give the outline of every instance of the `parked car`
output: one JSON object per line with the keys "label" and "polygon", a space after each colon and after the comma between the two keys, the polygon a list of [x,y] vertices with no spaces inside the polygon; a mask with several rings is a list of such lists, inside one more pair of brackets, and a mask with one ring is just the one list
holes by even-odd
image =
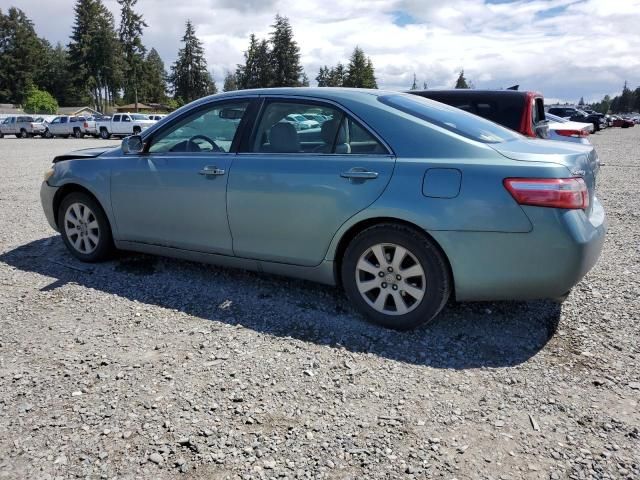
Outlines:
{"label": "parked car", "polygon": [[37,122],[32,116],[9,116],[0,123],[0,138],[4,137],[4,135],[15,135],[16,138],[28,138],[37,135],[43,135],[45,130],[45,124],[41,122]]}
{"label": "parked car", "polygon": [[85,118],[80,116],[75,116],[63,115],[54,118],[53,120],[46,125],[45,131],[43,136],[47,138],[61,137],[66,138],[73,136],[77,138],[83,138],[85,134],[84,126],[85,122]]}
{"label": "parked car", "polygon": [[631,127],[635,126],[635,123],[631,120],[618,116],[612,116],[612,123],[614,127],[628,128]]}
{"label": "parked car", "polygon": [[554,140],[567,141],[585,144],[590,144],[588,137],[593,128],[592,123],[585,123],[575,122],[547,113],[546,117],[549,122],[549,139]]}
{"label": "parked car", "polygon": [[549,113],[574,121],[586,123],[592,123],[596,132],[601,129],[601,120],[599,114],[589,114],[575,107],[565,106],[553,106],[548,109],[548,113]]}
{"label": "parked car", "polygon": [[[90,149],[56,157],[41,186],[41,200],[48,223],[59,232],[71,255],[89,263],[106,258],[113,247],[275,273],[343,286],[349,299],[372,321],[391,328],[408,329],[433,319],[452,295],[459,301],[563,297],[595,264],[602,248],[606,229],[605,214],[594,192],[599,165],[596,151],[589,145],[528,139],[511,130],[477,116],[418,96],[376,90],[294,88],[233,91],[204,98],[178,109],[168,119],[122,141],[121,146]],[[317,141],[300,141],[305,134],[283,119],[290,115],[303,115],[320,107],[329,116]]]}
{"label": "parked car", "polygon": [[305,130],[319,127],[319,123],[315,120],[311,120],[307,119],[304,115],[296,114],[287,115],[284,119],[284,121],[288,122],[294,125],[297,130]]}
{"label": "parked car", "polygon": [[101,118],[99,117],[92,116],[83,117],[84,119],[82,126],[82,130],[85,135],[90,135],[97,138],[99,134],[97,127],[97,118]]}
{"label": "parked car", "polygon": [[111,117],[106,117],[96,122],[96,127],[101,138],[108,139],[112,136],[126,136],[139,134],[157,122],[149,119],[146,115],[134,113],[123,113],[121,114],[115,114]]}
{"label": "parked car", "polygon": [[453,89],[455,90],[414,90],[406,92],[453,106],[495,122],[529,137],[547,138],[548,131],[544,108],[544,99],[542,95],[534,92],[507,90],[496,90]]}
{"label": "parked car", "polygon": [[327,118],[323,115],[319,114],[305,114],[304,117],[308,120],[316,121],[320,125],[325,122],[325,121],[329,119]]}

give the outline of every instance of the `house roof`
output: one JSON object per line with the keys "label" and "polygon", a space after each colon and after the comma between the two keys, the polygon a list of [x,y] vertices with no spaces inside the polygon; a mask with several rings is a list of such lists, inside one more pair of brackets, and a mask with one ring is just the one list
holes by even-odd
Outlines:
{"label": "house roof", "polygon": [[126,111],[145,110],[151,110],[154,108],[150,106],[139,102],[138,101],[137,105],[134,103],[126,105],[118,106],[116,108],[117,111]]}
{"label": "house roof", "polygon": [[58,107],[58,114],[67,115],[76,115],[82,112],[90,112],[93,114],[100,114],[100,112],[90,107],[86,106],[73,106],[69,107]]}

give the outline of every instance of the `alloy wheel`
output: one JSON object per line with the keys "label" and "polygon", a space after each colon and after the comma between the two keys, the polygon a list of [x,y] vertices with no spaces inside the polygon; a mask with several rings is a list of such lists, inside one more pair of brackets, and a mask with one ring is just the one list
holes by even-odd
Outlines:
{"label": "alloy wheel", "polygon": [[97,218],[92,210],[86,205],[82,203],[73,203],[67,209],[65,213],[64,220],[65,232],[70,243],[74,249],[81,253],[86,255],[92,253],[98,246],[100,239],[100,231]]}
{"label": "alloy wheel", "polygon": [[368,304],[378,312],[388,315],[404,315],[418,307],[424,297],[426,289],[426,278],[424,270],[416,256],[407,249],[399,245],[390,243],[382,243],[371,246],[360,257],[356,265],[356,286],[362,297]]}

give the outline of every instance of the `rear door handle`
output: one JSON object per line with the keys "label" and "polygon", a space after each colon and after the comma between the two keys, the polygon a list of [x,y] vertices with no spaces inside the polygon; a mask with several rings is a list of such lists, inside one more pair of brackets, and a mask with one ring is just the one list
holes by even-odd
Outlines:
{"label": "rear door handle", "polygon": [[364,180],[375,179],[379,176],[378,172],[370,171],[360,167],[355,167],[340,174],[341,177],[353,180]]}
{"label": "rear door handle", "polygon": [[215,166],[205,166],[203,169],[198,172],[200,175],[211,176],[218,176],[226,174],[224,169],[220,169]]}

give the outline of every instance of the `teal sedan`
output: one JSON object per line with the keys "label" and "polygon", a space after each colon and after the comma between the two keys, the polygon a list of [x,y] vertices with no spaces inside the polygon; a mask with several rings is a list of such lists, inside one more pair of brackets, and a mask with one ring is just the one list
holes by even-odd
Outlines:
{"label": "teal sedan", "polygon": [[[83,150],[54,158],[41,189],[42,204],[49,224],[60,233],[70,253],[86,263],[104,260],[114,248],[273,273],[342,286],[351,302],[371,321],[390,328],[409,329],[433,319],[451,297],[459,301],[490,300],[516,300],[563,297],[597,263],[606,233],[605,213],[594,192],[599,161],[593,146],[529,139],[482,118],[424,98],[388,91],[320,88],[291,88],[237,91],[206,97],[183,107],[142,133],[124,139],[120,147]],[[299,129],[289,120],[299,115],[321,119],[311,128]]]}

